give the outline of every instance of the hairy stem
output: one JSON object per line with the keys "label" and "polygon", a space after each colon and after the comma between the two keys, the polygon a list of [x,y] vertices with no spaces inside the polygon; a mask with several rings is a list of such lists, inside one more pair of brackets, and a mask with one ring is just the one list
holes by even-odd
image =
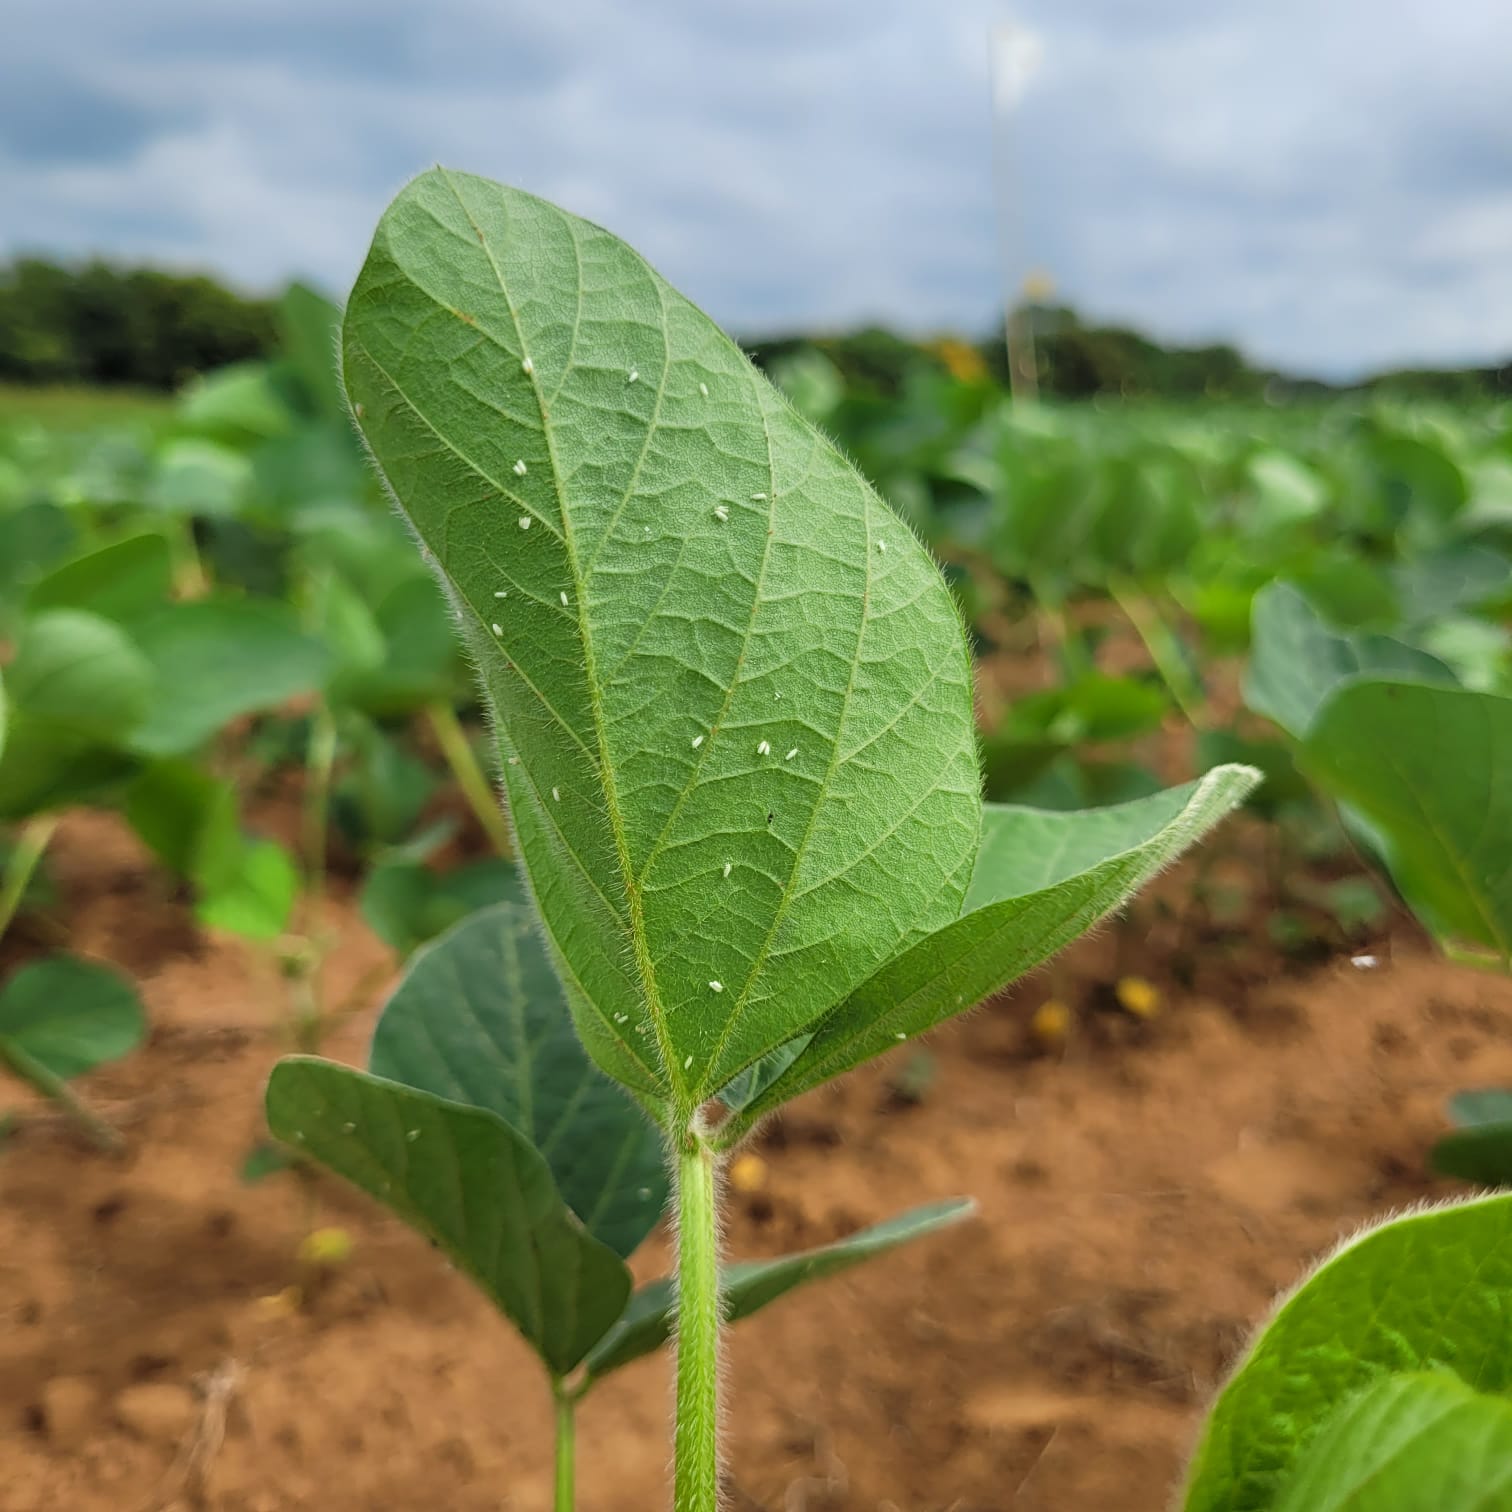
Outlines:
{"label": "hairy stem", "polygon": [[718,1264],[717,1157],[695,1132],[684,1134],[677,1170],[678,1230],[677,1373],[674,1512],[716,1512],[718,1504],[718,1363],[720,1312]]}
{"label": "hairy stem", "polygon": [[559,1381],[555,1386],[556,1415],[554,1512],[572,1512],[575,1500],[575,1396],[562,1388]]}
{"label": "hairy stem", "polygon": [[8,857],[0,883],[0,937],[6,932],[19,909],[26,890],[58,824],[57,816],[43,815],[29,820],[22,828],[14,848]]}
{"label": "hairy stem", "polygon": [[468,803],[498,855],[506,859],[513,858],[513,849],[507,825],[493,789],[479,765],[454,710],[442,701],[428,706],[426,713],[444,756]]}

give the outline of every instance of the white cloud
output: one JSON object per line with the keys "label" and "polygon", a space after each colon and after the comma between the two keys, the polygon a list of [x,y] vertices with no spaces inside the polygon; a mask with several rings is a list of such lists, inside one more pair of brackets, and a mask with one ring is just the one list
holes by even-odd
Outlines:
{"label": "white cloud", "polygon": [[[21,246],[208,265],[255,286],[298,272],[341,290],[353,277],[382,204],[404,178],[437,159],[520,183],[613,227],[719,318],[743,331],[878,319],[911,328],[991,328],[1001,285],[991,160],[988,36],[1006,12],[992,0],[940,6],[929,0],[646,0],[559,0],[556,5],[440,0],[422,9],[387,0],[137,0],[16,0],[0,75],[0,251]],[[1011,122],[1024,261],[1048,267],[1064,296],[1085,309],[1186,339],[1232,338],[1267,361],[1331,372],[1402,361],[1492,359],[1512,347],[1512,153],[1503,124],[1512,12],[1501,0],[1459,0],[1428,15],[1415,0],[1274,0],[1263,8],[1204,0],[1027,0],[1017,16],[1043,54]],[[66,133],[45,114],[48,98],[72,101]]]}

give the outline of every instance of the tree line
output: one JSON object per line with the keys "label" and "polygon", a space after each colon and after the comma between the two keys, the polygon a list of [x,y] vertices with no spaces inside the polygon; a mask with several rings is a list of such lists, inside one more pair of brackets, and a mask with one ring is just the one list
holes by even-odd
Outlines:
{"label": "tree line", "polygon": [[28,256],[0,266],[0,381],[30,384],[120,385],[172,391],[197,373],[271,352],[277,341],[275,301],[242,296],[205,275],[175,273],[148,268],[122,268],[103,261],[69,265]]}
{"label": "tree line", "polygon": [[[173,391],[194,375],[232,362],[271,355],[278,345],[277,300],[235,293],[210,276],[115,265],[101,260],[70,264],[29,256],[0,265],[0,383],[124,386]],[[1126,397],[1254,399],[1281,389],[1290,395],[1330,392],[1334,386],[1252,366],[1233,345],[1168,346],[1130,328],[1084,323],[1070,307],[1035,306],[1026,313],[1034,333],[1040,392],[1053,398],[1076,399],[1106,394]],[[1008,377],[1005,346],[999,334],[978,342],[921,343],[875,328],[834,336],[785,335],[752,343],[759,362],[770,362],[807,344],[819,347],[850,383],[881,394],[897,393],[922,356],[960,372],[962,352],[975,353],[974,370],[1005,385]],[[1512,395],[1512,363],[1462,370],[1406,370],[1379,376],[1355,387],[1382,388],[1404,396],[1459,400]]]}

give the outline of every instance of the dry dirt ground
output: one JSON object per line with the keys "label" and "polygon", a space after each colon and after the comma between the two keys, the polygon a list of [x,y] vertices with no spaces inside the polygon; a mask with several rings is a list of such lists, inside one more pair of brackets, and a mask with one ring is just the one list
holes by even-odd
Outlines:
{"label": "dry dirt ground", "polygon": [[[1343,954],[1301,970],[1257,945],[1179,987],[1140,914],[1075,951],[1053,981],[1078,1012],[1068,1042],[1051,1054],[1032,1047],[1024,1023],[1050,989],[1045,974],[930,1040],[934,1076],[918,1102],[896,1094],[904,1061],[881,1062],[798,1102],[759,1146],[764,1185],[732,1196],[727,1249],[745,1257],[824,1242],[905,1206],[963,1192],[976,1196],[981,1212],[969,1225],[792,1297],[734,1331],[728,1345],[730,1508],[793,1512],[1155,1512],[1167,1506],[1205,1401],[1280,1286],[1364,1219],[1454,1189],[1424,1172],[1448,1093],[1512,1080],[1512,984],[1439,962],[1404,922],[1374,943],[1379,966],[1359,970]],[[259,1132],[260,1087],[281,1046],[277,974],[255,950],[202,938],[113,820],[81,814],[63,829],[56,862],[73,948],[118,963],[141,979],[153,1026],[150,1046],[80,1086],[129,1141],[118,1160],[88,1150],[50,1113],[12,1097],[23,1121],[0,1151],[0,1500],[2,1512],[390,1512],[493,1512],[549,1506],[550,1406],[532,1358],[478,1296],[426,1245],[355,1193],[282,1175],[248,1188],[237,1169]],[[670,1388],[666,1361],[647,1360],[611,1380],[582,1409],[579,1501],[585,1512],[665,1507]],[[330,1054],[360,1060],[393,961],[338,895],[329,995],[360,1004],[329,1037]],[[299,1241],[313,1223],[344,1225],[356,1242],[352,1257],[301,1311],[286,1305]],[[1148,1024],[1097,1008],[1097,987],[1134,968],[1157,979],[1165,998]],[[648,1276],[668,1258],[660,1235],[638,1260]],[[35,947],[8,945],[6,966]]]}

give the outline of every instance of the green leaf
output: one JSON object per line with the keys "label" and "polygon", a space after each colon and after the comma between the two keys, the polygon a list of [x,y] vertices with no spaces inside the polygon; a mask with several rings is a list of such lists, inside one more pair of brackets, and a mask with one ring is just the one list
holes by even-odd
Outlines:
{"label": "green leaf", "polygon": [[0,670],[0,760],[3,760],[9,732],[9,706],[6,691],[3,667]]}
{"label": "green leaf", "polygon": [[1483,1391],[1505,1393],[1512,1384],[1512,1350],[1507,1344],[1506,1320],[1512,1307],[1512,1201],[1512,1196],[1488,1198],[1407,1216],[1368,1231],[1335,1254],[1288,1298],[1260,1333],[1209,1415],[1189,1476],[1184,1512],[1261,1512],[1274,1506],[1290,1475],[1334,1411],[1355,1394],[1389,1375],[1444,1369]]}
{"label": "green leaf", "polygon": [[278,321],[283,348],[299,380],[300,386],[314,411],[327,420],[339,422],[345,420],[345,406],[340,386],[336,353],[341,316],[340,308],[310,287],[297,281],[288,286],[279,302]]}
{"label": "green leaf", "polygon": [[478,909],[504,901],[523,903],[526,895],[515,864],[495,858],[471,863],[440,874],[418,861],[402,857],[384,860],[371,871],[359,898],[363,918],[379,937],[404,956]]}
{"label": "green leaf", "polygon": [[1296,739],[1302,739],[1332,691],[1350,678],[1373,675],[1408,677],[1430,682],[1453,683],[1453,676],[1444,664],[1428,654],[1385,635],[1337,632],[1324,623],[1303,595],[1289,583],[1279,581],[1266,586],[1254,599],[1252,653],[1243,688],[1246,705],[1278,724]]}
{"label": "green leaf", "polygon": [[277,437],[289,432],[295,419],[273,378],[271,368],[264,362],[243,362],[224,367],[190,382],[179,400],[179,419],[184,426],[234,442]]}
{"label": "green leaf", "polygon": [[0,513],[0,588],[4,589],[6,598],[21,597],[17,590],[67,556],[75,547],[77,532],[75,524],[65,511],[50,502],[39,501]]}
{"label": "green leaf", "polygon": [[[913,1209],[825,1246],[769,1260],[738,1263],[723,1268],[720,1289],[725,1322],[733,1323],[749,1317],[800,1286],[829,1277],[966,1219],[976,1211],[970,1199],[951,1199]],[[675,1326],[675,1295],[670,1279],[661,1279],[637,1290],[620,1319],[588,1355],[588,1369],[599,1378],[660,1348],[671,1337]]]}
{"label": "green leaf", "polygon": [[1392,575],[1407,618],[1414,624],[1428,625],[1464,609],[1471,609],[1506,594],[1512,563],[1500,553],[1478,545],[1457,545],[1400,563]]}
{"label": "green leaf", "polygon": [[253,472],[251,461],[242,453],[208,439],[186,437],[167,442],[157,454],[157,466],[148,501],[153,508],[173,516],[206,517],[233,517],[242,511],[252,492]]}
{"label": "green leaf", "polygon": [[15,660],[9,670],[9,690],[19,715],[68,733],[109,741],[126,736],[146,715],[154,693],[154,669],[140,647],[118,626],[96,615],[77,610],[61,609],[40,613],[25,622]]}
{"label": "green leaf", "polygon": [[379,716],[393,716],[416,711],[431,702],[450,698],[457,682],[458,660],[454,628],[436,585],[427,575],[401,582],[388,592],[373,615],[373,628],[379,638],[379,654],[370,664],[350,666],[331,686],[332,697]]}
{"label": "green leaf", "polygon": [[486,1292],[558,1377],[573,1369],[619,1317],[631,1292],[630,1273],[615,1253],[588,1234],[557,1193],[545,1160],[522,1135],[491,1112],[455,1103],[327,1062],[295,1056],[275,1066],[265,1097],[269,1127],[277,1138],[361,1188],[431,1240]]}
{"label": "green leaf", "polygon": [[434,170],[411,182],[384,215],[344,317],[344,380],[365,435],[393,491],[444,577],[497,721],[517,839],[585,1041],[599,1064],[642,1096],[687,1111],[762,1055],[804,1030],[913,940],[955,918],[970,874],[980,819],[968,656],[953,601],[928,555],[835,449],[794,412],[725,336],[619,240],[528,195],[473,177]]}
{"label": "green leaf", "polygon": [[1482,1089],[1459,1093],[1450,1099],[1449,1108],[1450,1117],[1459,1128],[1472,1128],[1512,1121],[1512,1090],[1494,1089]]}
{"label": "green leaf", "polygon": [[1251,768],[1218,767],[1199,781],[1108,809],[1065,813],[988,805],[979,859],[960,919],[899,955],[823,1020],[800,1056],[716,1136],[724,1143],[740,1137],[764,1112],[961,1012],[1031,970],[1129,898],[1239,804],[1259,779]]}
{"label": "green leaf", "polygon": [[1478,1124],[1460,1129],[1439,1140],[1430,1153],[1430,1165],[1439,1173],[1484,1187],[1504,1187],[1512,1185],[1512,1109],[1503,1122]]}
{"label": "green leaf", "polygon": [[1315,1439],[1275,1506],[1275,1512],[1501,1512],[1512,1512],[1512,1402],[1478,1393],[1450,1374],[1407,1374],[1385,1379],[1342,1405]]}
{"label": "green leaf", "polygon": [[56,956],[19,968],[0,989],[0,1055],[15,1065],[14,1051],[61,1080],[71,1079],[130,1052],[142,1042],[146,1031],[143,1012],[134,984],[114,970],[70,956]]}
{"label": "green leaf", "polygon": [[147,719],[131,736],[134,748],[151,755],[173,755],[191,752],[237,716],[274,707],[294,696],[319,689],[325,677],[328,659],[322,645],[299,631],[290,611],[280,604],[257,601],[209,599],[172,605],[137,623],[135,637],[157,674],[157,692]]}
{"label": "green leaf", "polygon": [[435,770],[407,750],[401,739],[360,715],[353,715],[342,724],[343,745],[353,760],[337,781],[332,797],[333,818],[353,848],[366,853],[377,845],[395,844],[408,836],[442,783]]}
{"label": "green leaf", "polygon": [[34,584],[27,598],[30,611],[78,609],[115,621],[126,621],[166,602],[172,589],[172,560],[166,537],[154,533],[129,537],[69,561]]}
{"label": "green leaf", "polygon": [[1403,895],[1436,935],[1488,947],[1512,967],[1512,699],[1498,695],[1412,683],[1368,681],[1345,686],[1325,704],[1303,746],[1302,763],[1312,775],[1365,816],[1383,846],[1387,864]]}
{"label": "green leaf", "polygon": [[274,841],[237,836],[202,858],[195,879],[201,894],[195,914],[205,926],[228,931],[251,940],[273,941],[288,928],[302,883],[298,867],[290,853]]}
{"label": "green leaf", "polygon": [[199,765],[177,757],[148,764],[132,777],[121,797],[127,821],[158,858],[183,877],[192,878],[200,871],[202,855],[218,852],[239,837],[235,793],[231,784],[213,777]]}
{"label": "green leaf", "polygon": [[1457,1128],[1434,1145],[1429,1163],[1438,1172],[1483,1186],[1512,1186],[1512,1090],[1486,1089],[1460,1093],[1450,1100],[1449,1115]]}
{"label": "green leaf", "polygon": [[26,719],[22,711],[13,709],[4,755],[0,765],[0,818],[14,820],[96,798],[135,769],[134,759],[90,737],[76,734],[44,721]]}
{"label": "green leaf", "polygon": [[560,1194],[594,1236],[627,1258],[660,1219],[669,1186],[660,1135],[640,1110],[590,1062],[577,1037],[566,1002],[528,904],[505,903],[477,912],[415,955],[379,1020],[368,1061],[372,1074],[495,1113],[525,1136],[547,1161]]}
{"label": "green leaf", "polygon": [[1327,487],[1314,470],[1298,457],[1286,451],[1269,449],[1254,453],[1247,461],[1246,470],[1255,492],[1255,518],[1246,517],[1246,523],[1275,528],[1311,519],[1320,513],[1327,501]]}

